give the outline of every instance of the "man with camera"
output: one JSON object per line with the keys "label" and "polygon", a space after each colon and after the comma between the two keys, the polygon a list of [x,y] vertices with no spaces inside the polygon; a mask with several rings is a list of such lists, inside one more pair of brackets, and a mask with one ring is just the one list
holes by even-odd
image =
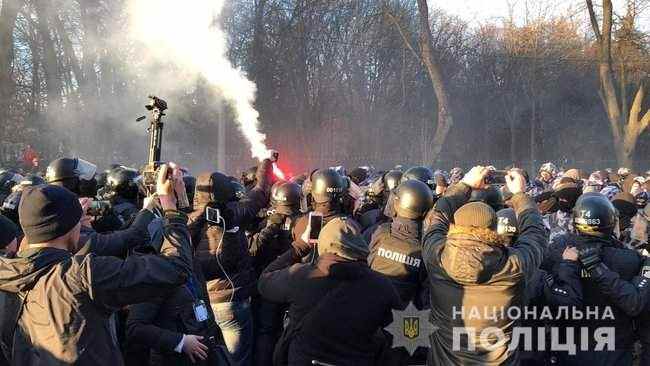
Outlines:
{"label": "man with camera", "polygon": [[[156,192],[165,215],[165,239],[159,255],[135,255],[123,260],[118,258],[78,252],[81,222],[83,211],[76,195],[62,187],[47,185],[25,188],[20,205],[20,222],[25,234],[27,246],[13,259],[0,258],[0,288],[2,295],[19,299],[15,308],[5,310],[14,316],[6,315],[2,325],[3,351],[11,356],[11,365],[123,365],[121,353],[110,332],[109,318],[114,311],[126,305],[142,302],[161,296],[185,283],[191,272],[190,236],[186,225],[187,217],[177,210],[175,195],[184,190],[180,169],[162,165],[157,176]],[[170,168],[174,174],[168,177]]]}
{"label": "man with camera", "polygon": [[[527,284],[542,260],[547,240],[542,218],[533,200],[525,194],[526,183],[523,174],[517,170],[510,170],[506,176],[506,186],[513,195],[510,201],[518,219],[520,232],[518,239],[508,246],[505,240],[497,235],[497,216],[493,209],[483,202],[468,202],[472,191],[485,188],[490,169],[480,166],[471,169],[459,183],[449,188],[444,197],[439,199],[428,218],[432,224],[425,236],[422,255],[427,269],[431,300],[431,321],[438,329],[432,334],[429,364],[457,364],[474,363],[488,365],[516,364],[518,359],[517,351],[509,349],[515,320],[509,318],[509,308],[523,306]],[[491,331],[484,337],[486,328]]]}

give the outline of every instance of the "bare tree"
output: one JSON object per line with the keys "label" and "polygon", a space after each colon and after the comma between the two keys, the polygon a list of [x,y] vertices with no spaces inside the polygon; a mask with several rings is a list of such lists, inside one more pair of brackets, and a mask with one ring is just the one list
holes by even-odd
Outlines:
{"label": "bare tree", "polygon": [[[618,91],[616,85],[615,65],[612,54],[613,22],[613,8],[611,0],[603,0],[603,14],[602,25],[599,26],[598,21],[592,0],[586,0],[592,28],[595,35],[598,48],[598,67],[600,82],[600,96],[607,115],[614,142],[616,155],[619,165],[632,167],[632,155],[637,145],[637,141],[650,122],[650,110],[641,115],[641,111],[645,94],[645,88],[643,81],[639,82],[635,96],[630,107],[626,91],[628,85],[624,81],[624,75],[621,75]],[[628,4],[628,12],[627,17],[634,17],[634,2],[630,0]]]}

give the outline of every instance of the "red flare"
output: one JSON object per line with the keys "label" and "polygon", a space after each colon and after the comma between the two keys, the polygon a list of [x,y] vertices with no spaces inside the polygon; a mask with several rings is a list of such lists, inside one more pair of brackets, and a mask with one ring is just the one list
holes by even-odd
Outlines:
{"label": "red flare", "polygon": [[278,167],[276,163],[273,163],[273,172],[276,177],[282,180],[286,180],[286,177],[283,171]]}

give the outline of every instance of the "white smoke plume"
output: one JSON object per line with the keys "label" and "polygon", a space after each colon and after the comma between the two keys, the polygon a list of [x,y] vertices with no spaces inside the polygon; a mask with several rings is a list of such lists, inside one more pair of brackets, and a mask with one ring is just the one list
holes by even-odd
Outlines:
{"label": "white smoke plume", "polygon": [[[165,63],[172,63],[185,73],[205,78],[216,91],[223,96],[233,109],[236,121],[242,133],[250,145],[252,156],[260,160],[269,157],[270,152],[265,143],[265,135],[259,131],[259,114],[253,106],[257,87],[241,70],[234,67],[226,57],[227,48],[226,35],[218,22],[225,0],[132,0],[129,7],[130,25],[130,36],[135,40],[149,46],[147,56],[158,62]],[[159,75],[164,79],[166,75]],[[169,77],[175,79],[177,75]]]}

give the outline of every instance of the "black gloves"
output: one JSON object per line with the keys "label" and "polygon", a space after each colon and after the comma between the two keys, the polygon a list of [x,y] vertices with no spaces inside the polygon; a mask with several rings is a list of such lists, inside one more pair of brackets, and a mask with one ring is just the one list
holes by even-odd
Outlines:
{"label": "black gloves", "polygon": [[579,250],[579,260],[583,268],[589,272],[590,272],[595,268],[601,263],[601,252],[599,247],[584,247]]}

